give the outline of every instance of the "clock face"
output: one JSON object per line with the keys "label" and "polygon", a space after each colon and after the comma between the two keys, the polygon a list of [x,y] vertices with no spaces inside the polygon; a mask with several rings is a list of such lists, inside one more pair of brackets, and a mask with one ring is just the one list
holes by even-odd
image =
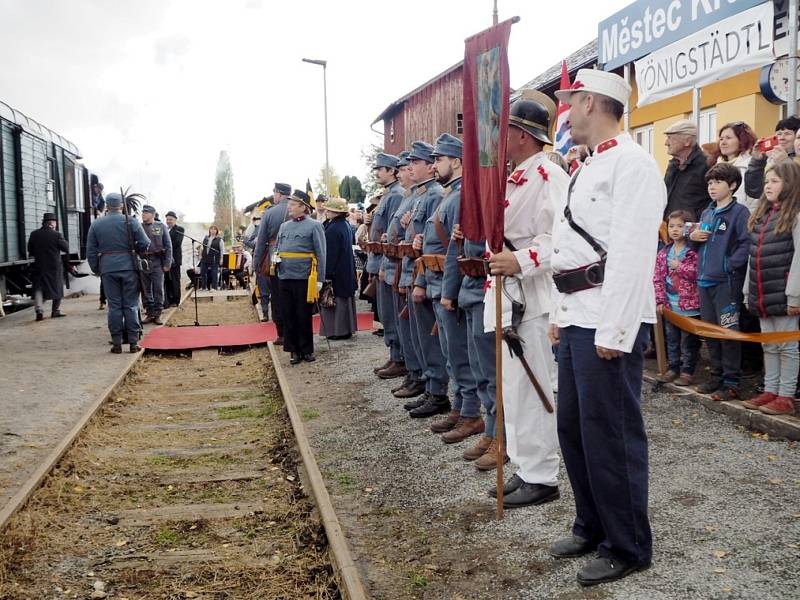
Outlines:
{"label": "clock face", "polygon": [[[763,75],[767,76],[762,78],[762,94],[771,102],[780,104],[788,101],[789,69],[788,58],[782,58],[777,60],[772,64],[764,67]],[[798,96],[800,99],[800,59],[797,67],[798,81]]]}

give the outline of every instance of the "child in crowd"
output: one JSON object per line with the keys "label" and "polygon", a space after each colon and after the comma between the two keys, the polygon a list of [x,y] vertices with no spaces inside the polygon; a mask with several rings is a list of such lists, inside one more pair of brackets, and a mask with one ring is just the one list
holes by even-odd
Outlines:
{"label": "child in crowd", "polygon": [[[657,255],[654,280],[657,308],[660,314],[665,307],[683,316],[700,317],[700,301],[697,286],[697,277],[698,257],[696,251],[687,244],[684,230],[686,223],[693,219],[693,215],[686,210],[677,210],[668,215],[667,228],[670,242]],[[698,337],[666,322],[666,335],[669,370],[658,378],[661,382],[672,382],[680,386],[687,386],[692,383],[700,348],[700,341]]]}
{"label": "child in crowd", "polygon": [[[705,177],[712,202],[702,214],[699,224],[690,234],[690,239],[698,244],[698,282],[701,317],[704,321],[734,330],[739,330],[739,315],[750,240],[747,224],[749,212],[745,206],[736,202],[733,194],[742,182],[741,172],[734,166],[727,163],[718,163],[708,170]],[[712,393],[712,400],[733,400],[738,397],[741,363],[741,351],[739,342],[718,340],[708,338],[707,344],[711,366],[711,378],[696,388],[702,393]]]}
{"label": "child in crowd", "polygon": [[[750,248],[748,300],[750,310],[758,315],[762,333],[797,330],[800,311],[800,244],[800,165],[789,160],[776,162],[765,174],[764,192],[748,223],[751,242]],[[777,344],[763,344],[765,365],[764,392],[743,404],[747,408],[773,415],[794,414],[794,397],[800,357],[797,341]]]}

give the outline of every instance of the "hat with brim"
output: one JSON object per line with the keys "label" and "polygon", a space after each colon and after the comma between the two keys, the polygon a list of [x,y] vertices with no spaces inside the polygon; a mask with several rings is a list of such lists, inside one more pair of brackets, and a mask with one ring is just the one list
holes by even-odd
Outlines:
{"label": "hat with brim", "polygon": [[682,134],[697,137],[698,135],[698,126],[692,121],[685,118],[674,123],[664,131],[665,135],[678,134]]}
{"label": "hat with brim", "polygon": [[404,150],[398,154],[398,160],[397,167],[409,166],[409,162],[408,158],[411,152]]}
{"label": "hat with brim", "polygon": [[378,153],[376,156],[375,161],[372,168],[375,169],[383,167],[393,169],[397,168],[399,160],[397,156],[385,153]]}
{"label": "hat with brim", "polygon": [[274,186],[273,192],[282,194],[287,196],[291,194],[291,185],[284,183],[275,183]]}
{"label": "hat with brim", "polygon": [[418,160],[422,160],[428,163],[433,163],[434,161],[433,157],[434,147],[426,142],[420,141],[414,141],[408,159],[409,161]]}
{"label": "hat with brim", "polygon": [[155,214],[156,210],[153,206],[149,205],[144,205],[142,208],[142,213],[150,213]]}
{"label": "hat with brim", "polygon": [[445,156],[453,158],[462,158],[463,143],[460,139],[448,133],[443,133],[436,139],[434,150],[430,155],[434,158],[441,156]]}
{"label": "hat with brim", "polygon": [[165,217],[172,217],[176,219],[177,219],[177,216],[175,212],[170,210],[165,215]]}
{"label": "hat with brim", "polygon": [[44,213],[42,218],[42,222],[54,221],[58,220],[56,215],[57,214],[49,212],[45,212],[47,213]]}
{"label": "hat with brim", "polygon": [[348,204],[346,200],[342,198],[333,197],[323,204],[322,206],[325,210],[340,213],[345,213],[349,212],[349,208]]}
{"label": "hat with brim", "polygon": [[306,192],[296,189],[289,198],[292,200],[303,203],[305,205],[310,209],[313,210],[314,208],[312,201]]}
{"label": "hat with brim", "polygon": [[612,73],[595,69],[580,69],[577,73],[574,81],[568,89],[555,91],[557,99],[569,104],[572,94],[581,92],[598,94],[606,96],[618,101],[623,105],[627,103],[631,92],[631,86],[620,76]]}
{"label": "hat with brim", "polygon": [[113,192],[108,194],[105,198],[106,203],[107,207],[112,208],[121,208],[124,202],[122,196],[118,193]]}

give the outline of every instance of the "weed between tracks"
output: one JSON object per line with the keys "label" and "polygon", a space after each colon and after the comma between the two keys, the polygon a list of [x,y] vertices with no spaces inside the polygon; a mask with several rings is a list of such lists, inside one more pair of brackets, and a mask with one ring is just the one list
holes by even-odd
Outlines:
{"label": "weed between tracks", "polygon": [[[178,357],[145,357],[60,463],[0,537],[0,599],[88,598],[96,579],[105,583],[109,599],[160,599],[339,598],[327,552],[325,534],[300,484],[292,436],[265,349],[253,349],[204,362]],[[205,316],[206,321],[221,322],[244,308],[230,303],[201,305],[201,309],[219,309]]]}

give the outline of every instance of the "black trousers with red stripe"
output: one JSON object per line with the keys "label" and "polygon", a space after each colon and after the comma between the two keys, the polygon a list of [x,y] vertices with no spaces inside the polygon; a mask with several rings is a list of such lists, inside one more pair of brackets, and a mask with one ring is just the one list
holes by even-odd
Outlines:
{"label": "black trousers with red stripe", "polygon": [[305,356],[314,353],[312,321],[312,311],[314,304],[306,302],[308,280],[281,279],[279,288],[280,298],[280,311],[283,318],[283,324],[284,350]]}

